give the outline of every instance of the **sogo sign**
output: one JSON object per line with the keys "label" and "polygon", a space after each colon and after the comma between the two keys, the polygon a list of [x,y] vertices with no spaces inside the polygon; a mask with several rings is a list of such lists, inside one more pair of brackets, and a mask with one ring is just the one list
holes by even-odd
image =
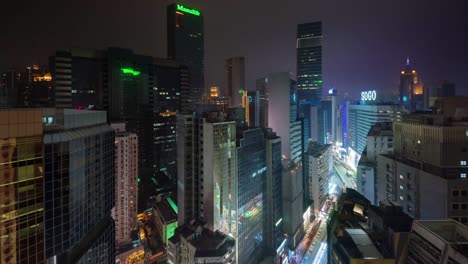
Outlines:
{"label": "sogo sign", "polygon": [[361,101],[375,101],[376,99],[376,91],[374,90],[370,91],[367,91],[361,92]]}

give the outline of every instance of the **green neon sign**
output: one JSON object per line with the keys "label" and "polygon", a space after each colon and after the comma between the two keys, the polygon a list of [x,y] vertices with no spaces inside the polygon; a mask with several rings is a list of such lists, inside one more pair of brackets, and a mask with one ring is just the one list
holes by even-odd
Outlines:
{"label": "green neon sign", "polygon": [[174,211],[178,214],[178,208],[174,201],[169,197],[168,196],[167,200],[170,205]]}
{"label": "green neon sign", "polygon": [[122,73],[126,74],[130,74],[134,76],[138,76],[140,75],[140,71],[135,70],[131,68],[121,68]]}
{"label": "green neon sign", "polygon": [[250,212],[246,212],[245,215],[246,218],[250,218],[251,216]]}
{"label": "green neon sign", "polygon": [[244,92],[243,88],[242,90],[241,88],[238,92],[240,93],[238,94],[243,94]]}
{"label": "green neon sign", "polygon": [[177,5],[177,10],[183,12],[197,16],[200,16],[201,12],[195,9],[192,9],[184,7],[183,5],[177,4],[176,7]]}

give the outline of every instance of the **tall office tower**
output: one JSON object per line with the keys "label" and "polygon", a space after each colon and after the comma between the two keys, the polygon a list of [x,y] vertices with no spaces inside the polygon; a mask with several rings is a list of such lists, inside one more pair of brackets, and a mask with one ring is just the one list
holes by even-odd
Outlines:
{"label": "tall office tower", "polygon": [[167,174],[171,180],[175,183],[177,179],[176,148],[177,150],[176,137],[176,112],[181,109],[180,105],[184,103],[181,96],[182,91],[188,90],[189,85],[188,78],[188,68],[173,61],[158,59],[154,59],[154,67],[156,83],[156,87],[153,87],[153,101],[149,103],[153,105],[154,119],[153,123],[154,157],[155,164],[152,165],[156,170],[155,175],[158,170]]}
{"label": "tall office tower", "polygon": [[466,247],[468,238],[468,227],[452,220],[437,220],[433,221],[414,221],[411,229],[407,255],[404,263],[414,264],[419,263],[435,263],[439,264],[446,263],[468,263],[468,252]]}
{"label": "tall office tower", "polygon": [[365,148],[367,141],[367,134],[373,125],[380,122],[389,122],[399,120],[401,117],[400,108],[398,105],[380,104],[365,104],[361,103],[359,104],[353,104],[347,105],[347,125],[346,123],[347,131],[348,159],[347,164],[353,168],[356,169],[359,160]]}
{"label": "tall office tower", "polygon": [[237,200],[237,234],[237,251],[238,263],[258,263],[262,258],[265,250],[264,223],[264,194],[263,186],[265,185],[266,173],[266,148],[263,130],[259,128],[245,130],[238,136],[237,151],[237,189],[238,193]]}
{"label": "tall office tower", "polygon": [[43,118],[45,122],[44,143],[44,183],[45,199],[44,203],[45,239],[45,250],[48,263],[115,263],[115,229],[114,222],[111,216],[111,210],[115,203],[114,131],[107,123],[106,112],[102,111],[82,111],[67,109],[58,110],[52,109],[45,109]]}
{"label": "tall office tower", "polygon": [[0,110],[0,144],[1,148],[0,163],[0,208],[2,215],[0,223],[0,263],[44,263],[45,259],[44,248],[44,194],[43,181],[44,173],[42,111],[38,109],[32,110],[11,109]]}
{"label": "tall office tower", "polygon": [[230,104],[231,107],[240,107],[242,104],[242,94],[241,90],[244,91],[246,90],[245,83],[245,57],[232,57],[225,60],[226,81],[227,95],[231,99]]}
{"label": "tall office tower", "polygon": [[308,150],[309,172],[309,180],[308,185],[304,187],[309,189],[309,198],[312,202],[314,215],[317,217],[328,196],[328,188],[329,176],[333,173],[333,168],[332,145],[329,144],[323,145],[316,142],[310,142]]}
{"label": "tall office tower", "polygon": [[414,218],[423,220],[452,218],[468,225],[468,211],[464,202],[468,199],[468,182],[466,178],[468,171],[467,163],[468,159],[467,151],[468,147],[467,135],[468,127],[465,121],[468,117],[467,112],[468,99],[464,97],[445,97],[436,102],[433,114],[413,114],[404,116],[402,120],[395,122],[393,126],[394,138],[394,155],[379,155],[377,159],[378,191],[379,201],[389,200],[399,202],[408,214]]}
{"label": "tall office tower", "polygon": [[204,40],[203,17],[200,11],[175,3],[167,6],[167,39],[168,57],[188,67],[190,82],[190,89],[186,98],[181,98],[182,106],[182,111],[192,111],[195,104],[200,102],[205,93],[204,89]]}
{"label": "tall office tower", "polygon": [[198,167],[195,160],[198,156],[198,132],[200,126],[193,113],[187,114],[179,113],[177,116],[176,143],[177,141],[177,164],[178,168],[177,172],[178,176],[177,185],[177,204],[179,209],[178,216],[178,222],[182,225],[190,220],[199,218],[199,210],[200,206],[199,193],[199,174]]}
{"label": "tall office tower", "polygon": [[[302,164],[288,159],[282,159],[283,167],[282,190],[283,211],[282,224],[283,231],[287,236],[288,240],[287,244],[290,251],[295,251],[297,254],[301,249],[298,244],[304,235],[303,210],[303,181]],[[296,261],[300,261],[300,259],[296,259]]]}
{"label": "tall office tower", "polygon": [[401,71],[400,80],[400,88],[399,86],[400,97],[399,95],[400,105],[408,112],[412,112],[424,109],[424,104],[423,85],[418,79],[416,71],[411,67],[410,62],[408,57],[405,69]]}
{"label": "tall office tower", "polygon": [[131,235],[132,230],[137,228],[138,200],[138,138],[136,134],[127,132],[125,128],[125,124],[120,124],[116,123],[111,125],[115,132],[115,195],[116,199],[115,206],[112,210],[112,217],[115,222],[115,237],[117,250],[119,251],[119,247],[124,247],[132,242]]}
{"label": "tall office tower", "polygon": [[101,83],[104,78],[102,66],[101,52],[96,50],[76,49],[71,49],[67,50],[58,50],[54,55],[49,58],[49,64],[55,91],[54,95],[55,101],[55,107],[60,108],[93,109],[104,109],[106,97],[102,88]]}
{"label": "tall office tower", "polygon": [[203,120],[203,126],[200,145],[202,158],[200,158],[201,163],[200,167],[201,171],[200,188],[202,191],[200,199],[201,204],[200,215],[201,219],[207,223],[207,227],[211,230],[218,230],[226,234],[231,234],[236,240],[238,235],[237,224],[237,208],[238,196],[237,181],[238,183],[236,164],[237,164],[236,147],[236,123],[233,121],[228,121],[224,119],[224,114],[214,112],[207,115]]}
{"label": "tall office tower", "polygon": [[442,80],[431,84],[427,86],[428,85],[425,86],[424,95],[425,105],[425,109],[430,109],[434,104],[438,97],[452,97],[456,95],[455,88],[455,84],[451,82],[446,80]]}
{"label": "tall office tower", "polygon": [[266,89],[267,85],[267,78],[261,78],[256,81],[256,96],[257,98],[255,114],[255,126],[264,128],[268,127],[268,97],[269,93]]}
{"label": "tall office tower", "polygon": [[284,239],[282,229],[282,174],[281,151],[281,139],[270,129],[265,128],[264,130],[266,149],[266,170],[264,190],[264,213],[265,217],[264,226],[264,236],[267,250],[273,252],[278,248]]}
{"label": "tall office tower", "polygon": [[328,100],[321,100],[320,102],[320,106],[318,109],[318,127],[317,125],[318,131],[318,143],[323,144],[328,144],[332,142],[333,115],[333,102],[334,101],[326,99]]}
{"label": "tall office tower", "polygon": [[331,141],[334,145],[337,141],[337,135],[338,117],[338,105],[337,90],[333,88],[328,90],[328,95],[330,98],[332,103],[331,110],[331,120],[332,124],[331,131]]}
{"label": "tall office tower", "polygon": [[298,94],[299,116],[303,118],[304,126],[304,134],[303,136],[304,148],[307,148],[308,141],[311,136],[311,125],[318,122],[311,115],[310,108],[312,106],[319,106],[322,95],[322,26],[322,22],[313,22],[311,23],[299,24],[297,28],[297,38],[296,42],[297,60],[297,78]]}
{"label": "tall office tower", "polygon": [[402,207],[397,204],[387,203],[382,203],[378,206],[373,206],[361,195],[355,189],[346,189],[339,199],[336,205],[335,213],[331,215],[327,223],[327,251],[328,263],[404,263],[404,256],[406,252],[412,223],[414,220],[402,211]]}
{"label": "tall office tower", "polygon": [[378,205],[377,194],[378,185],[377,169],[377,155],[384,154],[393,154],[393,133],[392,122],[380,122],[372,126],[367,136],[367,143],[365,148],[358,163],[356,176],[357,190],[374,205]]}
{"label": "tall office tower", "polygon": [[[188,90],[188,75],[187,68],[173,61],[135,54],[130,50],[115,48],[110,48],[105,51],[106,62],[104,62],[106,77],[103,86],[104,94],[108,94],[109,115],[112,122],[125,122],[128,131],[136,133],[138,137],[139,149],[139,173],[143,182],[151,182],[151,178],[155,177],[161,172],[165,172],[174,182],[176,178],[176,144],[175,140],[176,118],[175,114],[179,107],[181,92]],[[143,210],[146,206],[145,198],[154,194],[154,188],[144,184],[140,192],[142,194],[139,205]]]}
{"label": "tall office tower", "polygon": [[297,117],[297,104],[296,100],[297,96],[297,89],[296,82],[290,78],[289,73],[285,72],[269,74],[265,77],[257,81],[257,86],[262,88],[268,96],[268,105],[273,107],[269,107],[268,112],[268,126],[272,128],[281,138],[282,146],[282,155],[297,162],[302,161],[302,151],[301,122]]}

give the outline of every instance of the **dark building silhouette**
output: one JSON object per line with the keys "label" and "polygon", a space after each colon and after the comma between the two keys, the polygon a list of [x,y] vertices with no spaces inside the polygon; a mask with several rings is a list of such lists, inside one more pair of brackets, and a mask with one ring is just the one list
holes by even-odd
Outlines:
{"label": "dark building silhouette", "polygon": [[203,17],[200,11],[175,3],[167,7],[167,38],[168,58],[176,61],[188,67],[190,82],[190,90],[181,90],[181,111],[191,111],[196,103],[200,102],[205,93],[204,82],[204,40]]}

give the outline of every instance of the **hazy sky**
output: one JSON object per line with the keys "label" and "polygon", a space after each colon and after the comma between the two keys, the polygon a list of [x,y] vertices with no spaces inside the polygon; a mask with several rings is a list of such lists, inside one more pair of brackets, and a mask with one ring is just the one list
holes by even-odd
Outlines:
{"label": "hazy sky", "polygon": [[[246,56],[246,67],[247,89],[254,89],[256,79],[274,71],[289,71],[295,73],[296,63],[295,42],[296,24],[322,20],[324,33],[323,50],[324,88],[335,87],[340,93],[347,92],[356,97],[360,91],[371,89],[391,91],[396,89],[399,79],[399,74],[408,55],[424,83],[447,78],[456,83],[457,92],[468,95],[468,4],[463,0],[394,0],[390,1],[362,0],[351,1],[347,0],[241,0],[233,1],[217,0],[186,1],[180,3],[201,10],[205,23],[205,76],[206,86],[213,84],[224,85],[224,59],[231,56]],[[110,46],[129,48],[139,53],[160,57],[166,57],[166,29],[165,6],[173,1],[151,0],[122,1],[118,0],[86,0],[72,1],[45,0],[41,1],[15,1],[16,3],[2,3],[0,10],[0,71],[12,65],[19,67],[32,63],[47,64],[47,57],[58,48],[78,47],[83,48],[104,48]]]}

